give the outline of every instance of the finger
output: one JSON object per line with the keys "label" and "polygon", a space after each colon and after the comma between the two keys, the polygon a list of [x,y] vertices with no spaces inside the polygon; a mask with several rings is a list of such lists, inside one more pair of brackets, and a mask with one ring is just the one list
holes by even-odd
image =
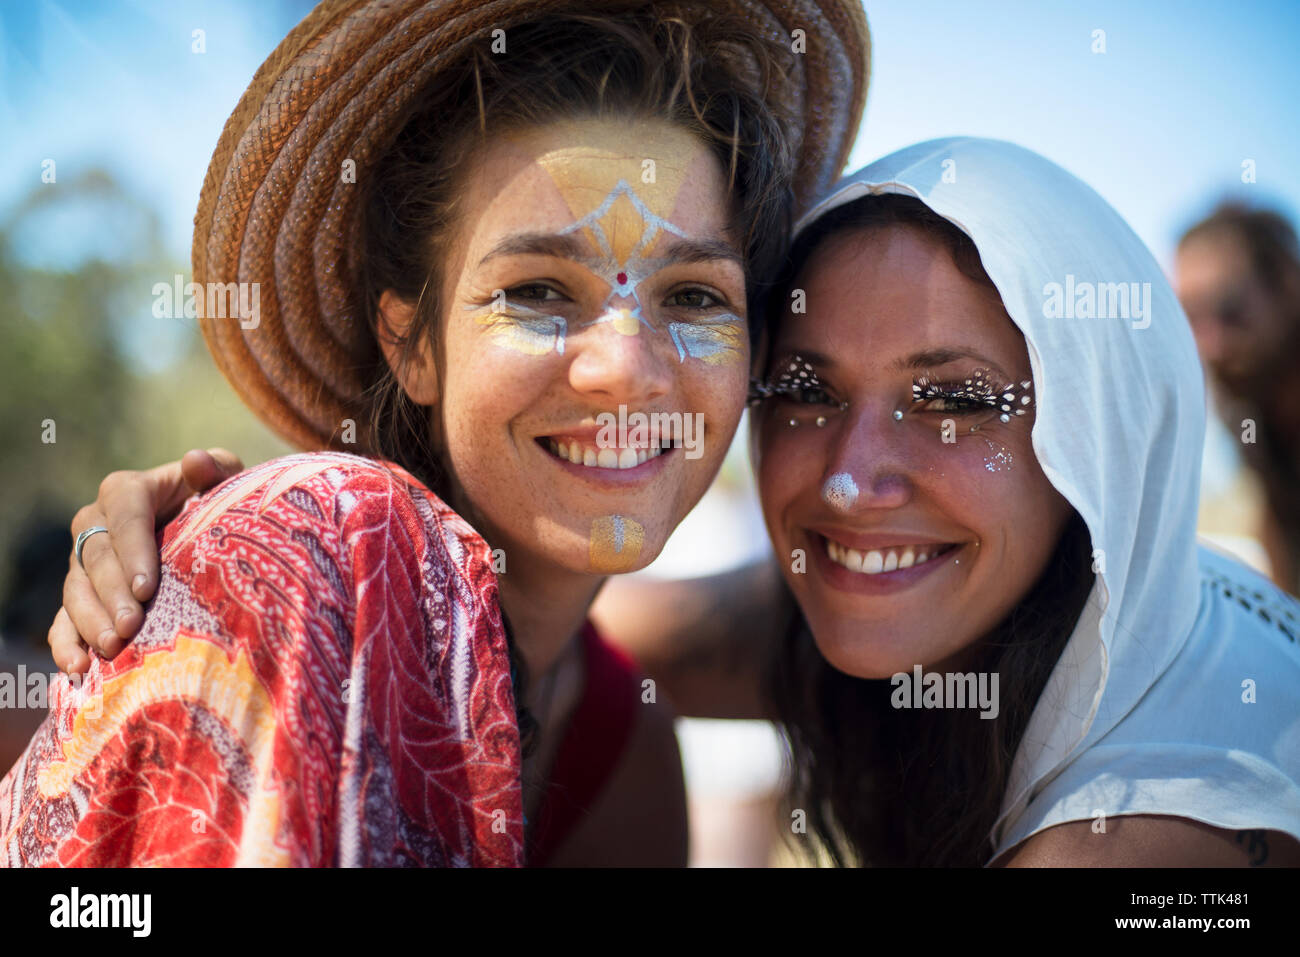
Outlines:
{"label": "finger", "polygon": [[66,673],[83,673],[89,669],[90,659],[65,607],[61,606],[47,635],[47,641],[50,647],[52,656],[59,670]]}
{"label": "finger", "polygon": [[[159,551],[155,535],[157,526],[171,517],[190,493],[184,482],[179,463],[174,462],[145,472],[119,472],[109,476],[101,485],[97,503],[104,515],[103,525],[109,529],[109,536],[95,536],[86,541],[83,557],[93,583],[105,605],[119,623],[118,634],[129,638],[139,626],[136,619],[137,602],[147,601],[155,592],[159,578]],[[113,560],[110,564],[102,542],[94,541],[105,537]],[[89,550],[93,541],[96,565],[92,568]],[[101,588],[114,589],[120,579],[124,591],[106,591]],[[125,632],[121,626],[124,619],[129,625]]]}
{"label": "finger", "polygon": [[[143,623],[143,608],[133,595],[132,585],[113,540],[124,535],[123,527],[110,517],[108,522],[109,532],[97,534],[86,541],[82,554],[82,565],[102,606],[110,617],[117,635],[124,639],[134,636]],[[139,521],[128,515],[126,521]],[[151,540],[150,546],[156,550]]]}
{"label": "finger", "polygon": [[243,464],[237,456],[225,449],[215,448],[207,450],[196,449],[188,451],[181,461],[185,482],[193,489],[200,492],[205,491],[243,470]]}
{"label": "finger", "polygon": [[[92,585],[90,579],[73,558],[70,562],[68,574],[65,578],[63,593],[63,608],[82,641],[109,657],[115,656],[122,647],[122,640],[117,633],[112,619]],[[87,541],[87,547],[92,540],[105,537],[97,534]],[[89,549],[83,549],[83,558]]]}

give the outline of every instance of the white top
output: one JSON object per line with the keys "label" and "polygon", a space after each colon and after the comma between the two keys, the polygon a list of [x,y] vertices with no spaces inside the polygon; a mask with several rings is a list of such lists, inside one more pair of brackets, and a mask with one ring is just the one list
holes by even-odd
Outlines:
{"label": "white top", "polygon": [[1226,828],[1272,828],[1300,837],[1300,605],[1243,565],[1197,546],[1195,531],[1205,417],[1203,375],[1186,318],[1155,259],[1121,217],[1092,189],[1047,159],[1010,143],[957,136],[910,146],[845,177],[795,228],[801,229],[830,209],[868,194],[897,193],[915,196],[971,237],[1009,315],[1025,336],[1035,384],[1033,447],[1046,476],[1088,524],[1098,581],[1033,713],[1015,757],[999,818],[990,835],[990,860],[1040,830],[1063,822],[1139,813],[1179,816]]}

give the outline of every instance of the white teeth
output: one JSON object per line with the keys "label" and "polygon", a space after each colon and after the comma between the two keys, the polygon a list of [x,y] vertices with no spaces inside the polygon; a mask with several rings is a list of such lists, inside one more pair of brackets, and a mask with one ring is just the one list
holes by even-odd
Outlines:
{"label": "white teeth", "polygon": [[660,447],[649,448],[599,449],[584,446],[577,440],[571,441],[547,439],[547,446],[557,458],[588,467],[608,469],[627,469],[634,468],[662,454],[664,450]]}
{"label": "white teeth", "polygon": [[865,551],[849,548],[826,538],[827,553],[834,562],[855,571],[870,575],[885,573],[910,568],[923,563],[930,557],[926,551],[918,551],[911,546],[881,550],[869,550]]}

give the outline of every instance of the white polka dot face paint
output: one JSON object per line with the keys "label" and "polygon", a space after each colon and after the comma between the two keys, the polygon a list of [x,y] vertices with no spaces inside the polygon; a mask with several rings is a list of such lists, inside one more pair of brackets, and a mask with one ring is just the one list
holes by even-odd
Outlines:
{"label": "white polka dot face paint", "polygon": [[857,500],[859,493],[857,484],[849,473],[841,471],[830,476],[822,486],[822,498],[825,503],[835,510],[844,512],[850,510]]}

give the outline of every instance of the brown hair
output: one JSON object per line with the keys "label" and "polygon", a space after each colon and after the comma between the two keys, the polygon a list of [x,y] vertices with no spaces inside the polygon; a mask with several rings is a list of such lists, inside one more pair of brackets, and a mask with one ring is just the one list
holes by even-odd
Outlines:
{"label": "brown hair", "polygon": [[[1226,237],[1237,241],[1244,247],[1256,273],[1267,289],[1274,295],[1285,295],[1293,301],[1297,294],[1296,277],[1300,275],[1300,249],[1295,231],[1284,217],[1272,210],[1256,209],[1234,202],[1224,202],[1218,206],[1210,216],[1190,228],[1179,241],[1180,248],[1196,238]],[[1293,309],[1288,317],[1300,325],[1300,313]]]}
{"label": "brown hair", "polygon": [[[1081,518],[1073,512],[1040,578],[1006,619],[981,640],[970,669],[999,675],[999,715],[991,721],[970,710],[902,710],[892,707],[889,679],[859,679],[836,670],[819,652],[805,621],[796,611],[771,668],[767,683],[790,747],[790,800],[806,812],[810,831],[836,865],[982,866],[993,850],[988,839],[1001,805],[1011,764],[1032,712],[1084,606],[1093,582],[1090,536]],[[898,225],[917,227],[947,245],[959,269],[971,280],[993,287],[973,243],[965,234],[913,197],[886,195],[861,199],[830,211],[799,237],[792,252],[785,277],[767,312],[769,324],[782,321],[789,301],[787,293],[815,250],[831,239],[855,231]],[[801,848],[816,860],[819,848],[805,843]]]}
{"label": "brown hair", "polygon": [[[442,71],[438,84],[423,95],[391,148],[366,180],[358,277],[371,330],[379,336],[378,300],[386,289],[417,306],[411,327],[400,343],[401,361],[410,361],[419,348],[430,348],[441,374],[439,326],[442,298],[437,267],[446,255],[458,217],[457,201],[468,159],[492,134],[556,120],[596,116],[660,118],[688,129],[716,152],[732,188],[732,225],[745,257],[749,299],[758,303],[761,280],[774,274],[788,237],[793,156],[782,127],[763,97],[774,70],[789,68],[784,47],[765,41],[746,23],[717,16],[692,24],[652,9],[616,16],[552,16],[510,28],[509,55],[493,55],[483,43],[467,51],[462,65]],[[381,356],[375,356],[359,421],[368,423],[364,445],[369,454],[399,462],[446,499],[448,490],[438,442],[430,437],[429,411],[407,397]],[[757,77],[749,77],[742,63],[757,64]]]}

